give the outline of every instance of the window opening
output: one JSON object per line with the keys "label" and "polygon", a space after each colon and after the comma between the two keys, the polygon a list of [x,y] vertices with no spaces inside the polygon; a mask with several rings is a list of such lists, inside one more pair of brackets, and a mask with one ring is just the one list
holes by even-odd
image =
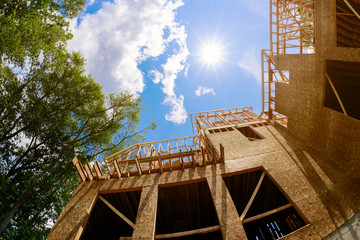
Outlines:
{"label": "window opening", "polygon": [[353,47],[360,48],[360,2],[353,0],[336,0],[336,24],[337,32],[336,30],[337,46],[340,47]]}
{"label": "window opening", "polygon": [[324,103],[325,107],[331,108],[336,111],[344,113],[344,114],[360,120],[360,105],[358,104],[360,101],[360,63],[356,62],[346,62],[342,61],[326,60],[325,83],[325,98]]}
{"label": "window opening", "polygon": [[120,192],[116,193],[100,194],[92,210],[81,239],[118,239],[121,237],[127,237],[132,236],[133,230],[133,225],[135,222],[140,199],[141,194],[141,190],[134,191]]}
{"label": "window opening", "polygon": [[156,232],[155,239],[222,239],[220,228],[215,209],[210,193],[208,185],[206,181],[200,181],[202,182],[191,183],[187,183],[180,185],[168,187],[159,187],[156,226]]}
{"label": "window opening", "polygon": [[282,192],[263,170],[255,170],[250,172],[233,175],[224,176],[223,178],[226,185],[232,198],[244,227],[248,239],[256,239],[260,240],[277,239],[282,237],[306,225],[305,221],[302,218],[297,212],[294,205]]}
{"label": "window opening", "polygon": [[264,139],[264,137],[263,137],[255,131],[252,127],[248,126],[244,127],[236,128],[237,130],[245,136],[251,141],[260,140],[260,139]]}

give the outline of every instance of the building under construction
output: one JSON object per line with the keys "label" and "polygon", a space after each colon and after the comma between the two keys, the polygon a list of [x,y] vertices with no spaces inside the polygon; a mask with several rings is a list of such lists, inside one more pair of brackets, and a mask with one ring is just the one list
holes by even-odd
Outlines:
{"label": "building under construction", "polygon": [[244,107],[192,113],[191,118],[193,136],[136,144],[106,158],[100,163],[82,165],[76,157],[72,161],[82,181],[56,222],[47,239],[247,239],[355,239],[360,238],[360,41],[360,0],[270,0],[270,49],[262,51],[263,112],[255,115],[251,107]]}

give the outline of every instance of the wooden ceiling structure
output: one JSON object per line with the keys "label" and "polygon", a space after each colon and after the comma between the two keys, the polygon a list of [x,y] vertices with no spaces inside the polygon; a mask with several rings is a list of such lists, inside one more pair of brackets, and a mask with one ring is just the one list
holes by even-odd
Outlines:
{"label": "wooden ceiling structure", "polygon": [[360,0],[336,0],[336,20],[335,18],[336,24],[336,42],[338,47],[360,47]]}

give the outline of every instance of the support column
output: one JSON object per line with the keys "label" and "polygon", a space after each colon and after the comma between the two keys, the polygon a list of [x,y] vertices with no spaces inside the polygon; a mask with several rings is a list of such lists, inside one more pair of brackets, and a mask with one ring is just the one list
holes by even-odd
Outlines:
{"label": "support column", "polygon": [[158,186],[156,185],[144,187],[143,186],[140,201],[133,233],[132,240],[150,240],[154,239],[155,232],[156,218],[157,210],[158,190]]}
{"label": "support column", "polygon": [[229,239],[227,240],[238,239],[247,239],[244,229],[240,221],[238,213],[236,208],[233,202],[230,194],[220,174],[215,176],[207,177],[207,181],[210,189],[211,194],[215,207],[219,222],[221,226],[221,230],[222,234],[224,240]]}

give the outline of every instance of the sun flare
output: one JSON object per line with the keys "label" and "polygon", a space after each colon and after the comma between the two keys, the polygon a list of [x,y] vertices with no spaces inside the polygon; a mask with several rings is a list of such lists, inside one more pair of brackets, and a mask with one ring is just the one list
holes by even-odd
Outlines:
{"label": "sun flare", "polygon": [[222,51],[223,47],[218,43],[214,41],[212,42],[210,42],[204,43],[201,49],[200,55],[203,62],[209,65],[214,65],[219,62],[222,58],[223,53]]}

